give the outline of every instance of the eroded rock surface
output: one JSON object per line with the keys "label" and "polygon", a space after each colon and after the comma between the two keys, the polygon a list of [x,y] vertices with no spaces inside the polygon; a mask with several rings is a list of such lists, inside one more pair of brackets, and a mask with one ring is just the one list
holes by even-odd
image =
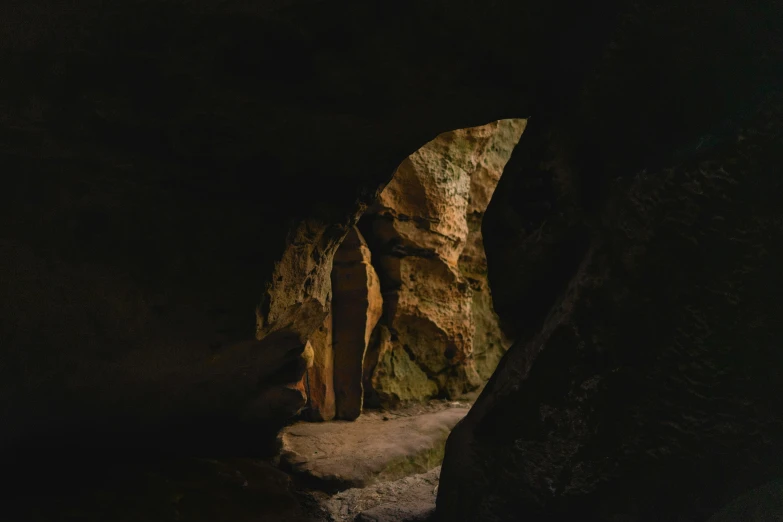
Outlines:
{"label": "eroded rock surface", "polygon": [[486,382],[494,371],[500,359],[512,343],[504,334],[495,310],[487,276],[487,264],[483,237],[481,228],[485,212],[495,191],[511,153],[507,146],[517,144],[525,125],[522,121],[512,125],[500,125],[496,130],[497,135],[494,142],[489,144],[482,155],[482,162],[470,177],[470,194],[467,211],[468,235],[458,261],[459,270],[472,289],[472,299],[471,310],[474,324],[473,345],[473,357],[477,371],[482,382]]}
{"label": "eroded rock surface", "polygon": [[411,358],[401,345],[392,341],[392,334],[385,325],[381,325],[376,331],[376,338],[374,348],[374,365],[365,369],[369,376],[367,388],[372,392],[371,398],[376,402],[375,406],[379,406],[383,403],[388,404],[395,404],[401,402],[416,401],[435,396],[438,391],[437,384],[431,380],[428,376]]}
{"label": "eroded rock surface", "polygon": [[480,228],[481,218],[513,147],[524,129],[525,120],[503,120],[485,126],[445,133],[423,147],[404,161],[381,193],[378,201],[363,218],[362,225],[367,232],[384,291],[385,311],[383,322],[386,329],[378,335],[377,360],[373,378],[374,389],[383,403],[426,399],[438,393],[452,398],[463,396],[479,387],[482,381],[473,355],[477,345],[483,375],[486,379],[509,344],[501,338],[489,293]]}
{"label": "eroded rock surface", "polygon": [[310,420],[317,421],[328,421],[335,417],[336,407],[334,383],[334,370],[335,360],[333,346],[333,317],[331,313],[313,334],[307,344],[312,353],[312,363],[308,369],[305,381],[307,396],[307,410],[304,415]]}

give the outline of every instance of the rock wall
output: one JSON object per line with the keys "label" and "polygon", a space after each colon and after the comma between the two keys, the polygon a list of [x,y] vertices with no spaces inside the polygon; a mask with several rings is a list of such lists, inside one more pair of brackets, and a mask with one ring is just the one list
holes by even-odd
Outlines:
{"label": "rock wall", "polygon": [[385,305],[382,331],[378,336],[373,355],[378,364],[371,369],[374,392],[383,403],[425,399],[437,395],[453,398],[462,397],[480,387],[492,372],[508,345],[500,332],[486,279],[486,267],[480,227],[482,215],[500,178],[503,167],[524,128],[525,120],[504,120],[483,126],[444,133],[405,160],[360,223],[368,238],[382,285]]}
{"label": "rock wall", "polygon": [[[312,362],[304,379],[307,398],[307,410],[305,415],[308,420],[317,421],[327,421],[333,419],[336,413],[335,387],[334,385],[335,363],[333,337],[333,314],[330,313],[324,321],[311,336],[306,348],[311,354]],[[299,409],[290,411],[288,415],[292,416],[297,413]]]}
{"label": "rock wall", "polygon": [[323,406],[332,411],[322,392],[324,379],[330,380],[334,389],[337,418],[351,420],[360,415],[365,394],[373,406],[425,400],[437,396],[458,398],[475,391],[488,379],[509,344],[501,332],[487,282],[486,262],[480,228],[483,214],[510,154],[524,129],[525,120],[503,120],[480,127],[459,130],[443,134],[406,159],[360,222],[373,247],[373,254],[359,229],[351,229],[335,254],[331,274],[331,344],[323,342],[323,327],[310,340],[316,360],[309,372],[311,386],[315,384],[307,418],[327,421],[335,415],[318,413]]}
{"label": "rock wall", "polygon": [[481,381],[485,383],[494,371],[501,357],[510,346],[512,341],[504,335],[498,316],[495,311],[487,274],[487,263],[484,245],[484,239],[481,228],[485,212],[495,191],[510,155],[508,147],[518,142],[525,125],[522,121],[515,124],[498,126],[495,139],[482,154],[480,163],[470,176],[470,194],[467,211],[468,234],[458,262],[460,272],[470,285],[472,292],[471,310],[474,324],[473,358]]}

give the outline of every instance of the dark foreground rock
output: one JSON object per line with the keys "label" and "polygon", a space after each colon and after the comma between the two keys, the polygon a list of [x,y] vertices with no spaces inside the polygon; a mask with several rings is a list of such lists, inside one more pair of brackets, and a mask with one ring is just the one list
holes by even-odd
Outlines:
{"label": "dark foreground rock", "polygon": [[754,522],[771,522],[783,520],[783,483],[778,480],[771,483],[766,484],[742,495],[710,518],[708,522],[728,522],[733,521]]}
{"label": "dark foreground rock", "polygon": [[[468,415],[449,437],[437,509],[443,520],[509,521],[514,520],[703,520],[748,487],[775,479],[783,468],[783,403],[777,399],[783,334],[783,302],[778,298],[783,287],[783,222],[783,96],[771,96],[722,145],[672,167],[610,181],[602,211],[586,216],[588,242],[572,271],[560,271],[564,287],[530,341],[515,344]],[[555,233],[578,225],[565,219],[559,229],[546,223],[530,235],[518,234],[519,256],[544,240],[558,246],[570,236]],[[506,253],[488,250],[489,269],[507,270],[494,276],[512,282],[518,277]],[[507,175],[521,181],[535,166],[523,162]],[[519,280],[536,276],[522,273]]]}
{"label": "dark foreground rock", "polygon": [[2,520],[12,522],[41,522],[64,521],[99,522],[134,522],[138,521],[161,522],[191,521],[196,522],[249,522],[263,520],[273,522],[326,522],[330,519],[314,500],[299,490],[287,475],[267,462],[253,459],[222,459],[172,458],[148,455],[113,455],[100,459],[87,455],[74,456],[53,454],[44,456],[40,454],[26,456],[13,462],[5,461],[4,472],[9,474],[3,493]]}

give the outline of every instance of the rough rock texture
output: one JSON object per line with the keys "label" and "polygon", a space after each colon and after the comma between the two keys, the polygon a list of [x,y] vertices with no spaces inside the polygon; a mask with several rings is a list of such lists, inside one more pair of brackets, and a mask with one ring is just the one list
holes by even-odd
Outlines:
{"label": "rough rock texture", "polygon": [[[579,229],[587,236],[577,264],[559,266],[562,287],[533,337],[513,346],[473,408],[448,441],[437,507],[443,520],[704,520],[746,488],[778,477],[783,463],[779,442],[783,434],[783,406],[772,389],[783,364],[779,351],[783,330],[783,305],[778,297],[783,284],[783,184],[783,95],[770,96],[722,143],[668,168],[608,181],[603,205],[591,214],[581,204],[584,226],[566,218],[545,222],[529,234],[517,231],[518,249],[511,252],[488,251],[490,274],[518,284],[531,297],[528,281],[537,274],[516,273],[526,254],[558,251],[535,248],[537,242],[560,248]],[[575,200],[572,183],[581,172],[562,162],[548,167],[555,179],[554,211]],[[524,136],[506,174],[521,182],[542,163],[524,141],[536,133]],[[490,208],[485,225],[491,230],[494,212],[526,216],[525,200],[499,197]],[[501,183],[498,194],[514,185]]]}
{"label": "rough rock texture", "polygon": [[369,522],[410,522],[427,520],[434,514],[436,494],[441,467],[439,466],[427,472],[409,476],[393,481],[380,482],[363,488],[354,488],[343,491],[324,499],[320,503],[335,522],[353,522],[357,520]]}
{"label": "rough rock texture", "polygon": [[464,403],[444,403],[427,411],[415,412],[409,409],[397,413],[372,411],[364,414],[354,421],[335,421],[328,423],[316,423],[302,422],[288,426],[281,431],[281,465],[320,489],[327,490],[338,490],[366,486],[375,482],[393,480],[413,474],[425,472],[439,465],[442,460],[445,441],[450,431],[468,411],[469,405]]}
{"label": "rough rock texture", "polygon": [[[444,133],[414,153],[403,162],[361,222],[367,232],[384,290],[385,308],[384,323],[391,335],[378,337],[375,391],[384,403],[427,398],[432,387],[421,383],[424,376],[437,385],[436,392],[454,398],[476,389],[482,383],[473,356],[475,344],[480,345],[482,372],[486,380],[508,344],[501,339],[486,281],[485,261],[480,232],[481,218],[507,161],[525,126],[525,120],[504,120],[484,126]],[[476,337],[476,322],[481,325]],[[405,383],[406,376],[416,381]],[[422,372],[412,370],[417,365]]]}
{"label": "rough rock texture", "polygon": [[392,335],[386,325],[380,325],[376,332],[376,341],[374,345],[374,364],[366,367],[365,372],[369,376],[367,388],[371,391],[370,399],[374,406],[389,405],[425,399],[435,396],[438,391],[437,384],[429,379],[428,375],[413,361],[405,350],[397,343],[392,342]]}
{"label": "rough rock texture", "polygon": [[353,420],[361,414],[364,396],[363,377],[365,355],[372,331],[381,316],[383,305],[379,280],[371,262],[370,252],[360,232],[354,227],[348,234],[335,255],[332,276],[333,299],[332,303],[334,360],[334,384],[336,399],[337,419]]}
{"label": "rough rock texture", "polygon": [[467,211],[468,234],[458,262],[459,269],[472,288],[472,300],[471,311],[475,328],[473,338],[473,357],[477,371],[482,382],[486,382],[494,371],[501,357],[512,343],[503,333],[498,316],[495,311],[487,277],[487,264],[481,227],[484,215],[500,179],[512,151],[509,147],[517,144],[527,122],[517,120],[508,125],[497,126],[495,139],[482,153],[480,166],[470,175],[470,193]]}
{"label": "rough rock texture", "polygon": [[334,387],[335,359],[333,347],[333,315],[329,314],[323,323],[312,335],[307,345],[312,351],[312,364],[308,369],[305,381],[307,397],[307,410],[305,414],[307,419],[315,421],[327,421],[335,418],[336,408],[335,391]]}
{"label": "rough rock texture", "polygon": [[753,522],[775,522],[783,519],[783,483],[779,480],[764,485],[745,494],[733,501],[708,520],[708,522],[730,522],[734,521]]}

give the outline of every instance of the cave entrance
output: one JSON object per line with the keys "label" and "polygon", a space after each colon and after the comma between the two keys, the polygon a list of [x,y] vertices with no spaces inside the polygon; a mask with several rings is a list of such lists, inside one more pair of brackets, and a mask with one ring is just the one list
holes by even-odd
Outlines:
{"label": "cave entrance", "polygon": [[284,464],[320,483],[319,489],[339,490],[416,475],[425,485],[435,483],[449,432],[465,414],[510,345],[492,305],[481,228],[482,218],[505,166],[527,123],[517,118],[442,134],[404,160],[373,203],[349,232],[335,254],[331,274],[332,296],[329,315],[307,342],[312,361],[303,381],[308,400],[299,420],[333,422],[295,422],[281,433]]}
{"label": "cave entrance", "polygon": [[310,421],[356,420],[365,408],[391,410],[437,400],[470,402],[479,392],[510,344],[502,331],[493,309],[481,232],[482,217],[509,158],[524,129],[526,120],[511,119],[441,134],[402,162],[391,180],[340,245],[333,261],[331,313],[309,341],[314,361],[305,378],[308,401],[302,417]]}

